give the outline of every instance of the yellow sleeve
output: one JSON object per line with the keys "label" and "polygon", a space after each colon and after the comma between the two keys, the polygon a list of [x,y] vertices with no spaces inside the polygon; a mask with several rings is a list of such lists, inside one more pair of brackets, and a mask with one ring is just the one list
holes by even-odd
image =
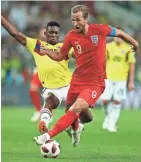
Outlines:
{"label": "yellow sleeve", "polygon": [[135,63],[136,62],[135,53],[134,53],[131,51],[129,51],[128,56],[128,62],[131,63]]}
{"label": "yellow sleeve", "polygon": [[71,58],[72,56],[72,54],[74,51],[72,47],[69,52],[68,57]]}
{"label": "yellow sleeve", "polygon": [[109,56],[110,58],[109,54],[109,50],[110,46],[109,48],[109,42],[106,46],[106,54],[105,52],[106,56],[106,60],[109,60]]}
{"label": "yellow sleeve", "polygon": [[34,50],[37,42],[37,39],[33,39],[33,38],[26,37],[26,47],[28,51],[32,54],[34,54]]}
{"label": "yellow sleeve", "polygon": [[110,54],[109,53],[108,48],[106,48],[106,55]]}
{"label": "yellow sleeve", "polygon": [[108,54],[111,46],[111,43],[107,43],[106,46],[106,54]]}

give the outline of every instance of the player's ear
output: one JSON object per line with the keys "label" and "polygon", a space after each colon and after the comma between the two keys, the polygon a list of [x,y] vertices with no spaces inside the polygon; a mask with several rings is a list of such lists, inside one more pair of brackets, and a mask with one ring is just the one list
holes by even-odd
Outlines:
{"label": "player's ear", "polygon": [[88,17],[86,17],[84,21],[86,23],[88,23]]}
{"label": "player's ear", "polygon": [[44,31],[44,35],[47,36],[47,31]]}

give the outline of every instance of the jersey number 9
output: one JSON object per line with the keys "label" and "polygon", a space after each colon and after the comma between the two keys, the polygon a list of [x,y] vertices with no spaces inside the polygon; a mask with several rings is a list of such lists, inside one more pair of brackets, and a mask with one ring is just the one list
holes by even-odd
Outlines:
{"label": "jersey number 9", "polygon": [[80,45],[78,44],[77,43],[76,47],[78,51],[78,53],[82,53],[82,49]]}

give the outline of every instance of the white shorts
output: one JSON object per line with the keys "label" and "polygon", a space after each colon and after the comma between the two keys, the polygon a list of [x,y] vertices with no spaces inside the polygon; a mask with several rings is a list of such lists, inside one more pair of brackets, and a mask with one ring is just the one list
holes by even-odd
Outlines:
{"label": "white shorts", "polygon": [[104,91],[102,95],[101,94],[100,99],[105,100],[111,100],[113,97],[113,100],[122,101],[120,100],[125,100],[126,98],[126,89],[127,81],[115,81],[107,80],[106,78],[105,82],[106,86]]}
{"label": "white shorts", "polygon": [[54,94],[59,100],[59,105],[60,105],[62,101],[66,101],[68,91],[70,86],[66,86],[64,87],[63,87],[55,89],[49,89],[45,88],[42,90],[42,94],[41,95],[44,101],[45,104],[45,100],[51,95]]}

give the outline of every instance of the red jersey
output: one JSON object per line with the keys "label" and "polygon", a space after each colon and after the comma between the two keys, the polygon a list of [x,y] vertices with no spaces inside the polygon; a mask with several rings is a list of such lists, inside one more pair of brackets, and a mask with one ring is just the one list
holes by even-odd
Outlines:
{"label": "red jersey", "polygon": [[101,79],[104,80],[106,76],[105,68],[106,62],[106,36],[110,35],[111,29],[108,25],[102,24],[92,24],[88,26],[88,31],[85,36],[79,33],[78,33],[74,30],[70,31],[67,35],[65,39],[62,47],[60,51],[63,55],[64,59],[68,59],[68,51],[69,51],[72,46],[74,49],[76,60],[76,68],[73,74],[71,84],[93,84],[100,81]]}

